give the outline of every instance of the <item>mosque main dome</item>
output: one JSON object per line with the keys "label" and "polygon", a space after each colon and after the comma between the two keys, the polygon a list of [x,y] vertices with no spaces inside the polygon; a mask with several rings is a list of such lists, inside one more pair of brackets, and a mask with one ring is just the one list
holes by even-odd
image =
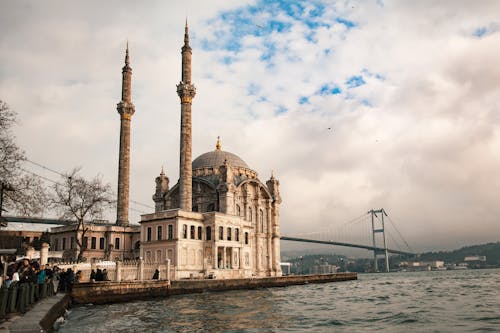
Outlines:
{"label": "mosque main dome", "polygon": [[197,157],[192,163],[192,170],[198,169],[219,167],[219,166],[223,165],[226,160],[232,167],[250,169],[246,162],[238,156],[232,153],[225,151],[221,150],[220,140],[218,139],[216,150],[205,153]]}
{"label": "mosque main dome", "polygon": [[240,167],[250,169],[248,165],[238,156],[232,153],[220,150],[215,150],[203,154],[197,157],[192,163],[192,169],[199,169],[207,167],[218,167],[224,164],[226,159],[230,165],[234,167]]}

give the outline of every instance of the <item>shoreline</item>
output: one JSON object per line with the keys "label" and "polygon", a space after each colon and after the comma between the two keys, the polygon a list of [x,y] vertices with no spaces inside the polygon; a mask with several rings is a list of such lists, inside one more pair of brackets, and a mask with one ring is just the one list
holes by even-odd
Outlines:
{"label": "shoreline", "polygon": [[177,295],[199,293],[209,291],[216,291],[237,290],[280,287],[284,287],[292,285],[300,285],[312,283],[324,283],[357,280],[357,273],[335,273],[333,274],[307,275],[238,279],[191,279],[170,281],[166,280],[125,281],[123,282],[92,282],[75,284],[71,293],[72,300],[74,304],[105,304],[152,298],[155,297],[166,297],[172,295]]}

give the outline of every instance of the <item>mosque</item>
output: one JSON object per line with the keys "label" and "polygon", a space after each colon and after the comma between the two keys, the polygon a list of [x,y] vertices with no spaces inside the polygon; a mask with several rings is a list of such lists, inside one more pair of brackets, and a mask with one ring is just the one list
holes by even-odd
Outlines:
{"label": "mosque", "polygon": [[[257,173],[241,158],[234,154],[223,150],[219,138],[214,150],[205,153],[192,160],[192,101],[196,94],[196,89],[191,79],[191,62],[192,50],[189,44],[188,26],[186,22],[182,58],[182,78],[176,89],[181,103],[180,154],[179,182],[170,188],[169,178],[162,171],[156,179],[156,187],[153,197],[155,213],[141,215],[141,256],[148,262],[164,263],[169,260],[174,269],[174,279],[189,278],[232,278],[281,276],[280,259],[280,218],[279,209],[281,201],[279,190],[279,181],[272,175],[265,183],[260,180]],[[129,127],[125,131],[125,139],[121,133],[119,183],[122,187],[123,198],[118,200],[117,224],[129,218],[122,218],[128,208],[128,161],[121,163],[123,158],[129,159],[127,137],[130,131]],[[118,105],[120,114],[133,113],[133,106],[130,100],[131,71],[127,72],[124,66],[122,103]],[[128,68],[128,52],[126,60]],[[126,149],[121,149],[124,143]]]}

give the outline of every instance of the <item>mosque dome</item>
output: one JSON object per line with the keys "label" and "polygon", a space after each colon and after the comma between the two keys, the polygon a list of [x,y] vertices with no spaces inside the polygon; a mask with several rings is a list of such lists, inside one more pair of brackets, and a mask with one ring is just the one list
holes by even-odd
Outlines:
{"label": "mosque dome", "polygon": [[238,156],[232,153],[221,150],[220,139],[217,140],[216,150],[205,153],[199,156],[192,162],[192,169],[200,169],[208,167],[218,167],[224,164],[224,161],[227,160],[230,165],[234,167],[239,167],[243,168],[250,169],[246,162],[244,161]]}

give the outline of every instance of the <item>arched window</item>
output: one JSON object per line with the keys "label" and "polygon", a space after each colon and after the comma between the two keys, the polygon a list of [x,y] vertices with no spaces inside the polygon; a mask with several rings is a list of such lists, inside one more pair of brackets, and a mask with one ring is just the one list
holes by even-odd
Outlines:
{"label": "arched window", "polygon": [[209,239],[210,241],[212,237],[210,236],[212,236],[211,232],[211,228],[212,227],[208,226],[206,228],[206,238],[207,242]]}
{"label": "arched window", "polygon": [[190,226],[190,237],[191,239],[195,239],[195,226],[191,225],[193,226]]}
{"label": "arched window", "polygon": [[186,239],[187,237],[187,226],[185,223],[183,226],[183,238]]}
{"label": "arched window", "polygon": [[162,226],[157,226],[157,240],[162,240]]}
{"label": "arched window", "polygon": [[160,262],[158,263],[162,262],[162,250],[157,250],[156,258],[156,262]]}
{"label": "arched window", "polygon": [[253,209],[249,208],[249,215],[248,219],[251,223],[252,221],[252,210]]}
{"label": "arched window", "polygon": [[239,205],[237,203],[236,208],[236,214],[237,216],[241,216],[241,210]]}
{"label": "arched window", "polygon": [[197,229],[197,232],[198,240],[202,240],[202,228],[200,225]]}
{"label": "arched window", "polygon": [[248,232],[245,232],[245,244],[248,245],[249,243],[249,237]]}
{"label": "arched window", "polygon": [[173,240],[173,225],[171,224],[169,224],[167,228],[167,239],[171,240],[172,238]]}
{"label": "arched window", "polygon": [[221,225],[219,228],[219,240],[224,240],[223,233],[223,228]]}
{"label": "arched window", "polygon": [[227,230],[227,240],[230,241],[231,241],[232,235],[232,231],[230,227],[228,227]]}
{"label": "arched window", "polygon": [[152,229],[153,228],[149,227],[147,229],[147,236],[146,241],[151,241],[152,235]]}
{"label": "arched window", "polygon": [[239,242],[239,229],[237,228],[235,228],[235,241]]}

